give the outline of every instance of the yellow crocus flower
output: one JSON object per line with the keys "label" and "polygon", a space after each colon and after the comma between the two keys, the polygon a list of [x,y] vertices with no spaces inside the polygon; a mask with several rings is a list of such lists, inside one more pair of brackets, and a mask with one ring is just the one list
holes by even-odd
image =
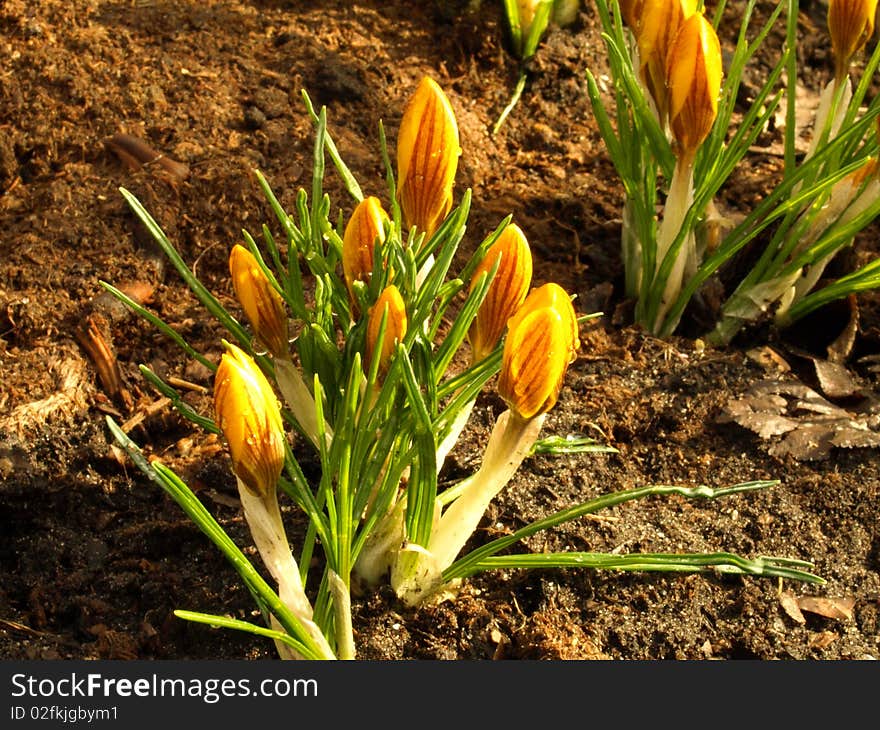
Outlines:
{"label": "yellow crocus flower", "polygon": [[252,253],[242,245],[236,243],[230,254],[229,265],[233,286],[236,296],[250,323],[258,340],[276,357],[286,356],[288,352],[288,319],[282,298],[271,284]]}
{"label": "yellow crocus flower", "polygon": [[873,34],[878,0],[829,0],[827,20],[834,58],[836,78],[840,81],[846,76],[853,58],[865,45]]}
{"label": "yellow crocus flower", "polygon": [[712,24],[699,12],[693,15],[684,22],[669,51],[667,73],[669,124],[678,146],[678,156],[692,156],[708,135],[716,118],[723,71],[720,43]]}
{"label": "yellow crocus flower", "polygon": [[[407,329],[407,319],[405,305],[399,291],[396,286],[390,285],[385,288],[369,311],[366,336],[367,356],[367,361],[371,363],[374,353],[378,352],[380,373],[386,373],[397,344],[402,341]],[[386,325],[382,342],[377,342],[384,312],[387,312]]]}
{"label": "yellow crocus flower", "polygon": [[639,31],[645,0],[619,0],[619,5],[622,17],[625,23],[636,36]]}
{"label": "yellow crocus flower", "polygon": [[270,384],[252,358],[237,346],[228,343],[215,376],[214,403],[217,422],[227,441],[235,474],[253,493],[264,497],[275,489],[285,458],[284,429],[278,400]]}
{"label": "yellow crocus flower", "polygon": [[397,142],[398,188],[397,192],[406,226],[414,226],[429,237],[434,233],[451,209],[454,180],[461,150],[457,122],[450,102],[438,84],[429,77],[424,77],[404,110]]}
{"label": "yellow crocus flower", "polygon": [[380,245],[385,241],[385,231],[384,226],[389,217],[376,197],[371,196],[363,199],[356,207],[344,231],[342,250],[342,262],[344,276],[352,304],[356,303],[353,286],[355,281],[368,282],[373,269],[374,249],[377,240]]}
{"label": "yellow crocus flower", "polygon": [[509,321],[497,389],[511,410],[525,421],[547,412],[555,405],[569,364],[574,360],[579,345],[577,319],[570,299],[564,289],[557,284],[548,283],[530,293],[519,309]]}
{"label": "yellow crocus flower", "polygon": [[500,235],[496,242],[489,248],[484,257],[475,269],[470,286],[472,291],[482,274],[491,272],[497,263],[498,267],[468,333],[468,338],[472,348],[474,362],[479,362],[494,350],[505,331],[509,319],[523,302],[530,286],[532,273],[532,258],[528,241],[520,228],[514,224],[509,224]]}
{"label": "yellow crocus flower", "polygon": [[667,123],[669,102],[666,84],[666,70],[669,53],[678,32],[685,21],[697,12],[697,0],[643,0],[639,8],[636,3],[626,4],[627,10],[633,17],[627,19],[628,24],[636,36],[640,63],[640,74],[644,83],[655,103],[661,125]]}

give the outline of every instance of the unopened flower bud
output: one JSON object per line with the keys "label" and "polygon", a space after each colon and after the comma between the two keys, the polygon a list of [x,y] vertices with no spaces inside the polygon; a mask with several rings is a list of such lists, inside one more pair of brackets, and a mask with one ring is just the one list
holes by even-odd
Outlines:
{"label": "unopened flower bud", "polygon": [[667,79],[669,107],[669,124],[679,148],[678,155],[693,155],[708,135],[716,118],[722,78],[722,60],[719,40],[712,25],[700,12],[693,15],[684,22],[670,49],[667,64]]}
{"label": "unopened flower bud", "polygon": [[669,106],[666,71],[668,57],[675,38],[684,21],[696,13],[697,0],[643,0],[639,7],[636,2],[629,4],[627,12],[634,15],[626,21],[636,35],[640,61],[640,74],[656,106],[661,125],[666,123]]}
{"label": "unopened flower bud", "polygon": [[473,362],[479,362],[494,350],[505,331],[509,319],[523,302],[530,286],[532,273],[532,256],[527,240],[519,227],[511,223],[504,230],[475,269],[470,285],[471,291],[483,273],[490,273],[497,263],[497,269],[482,303],[467,335],[473,351]]}
{"label": "unopened flower bud", "polygon": [[[404,303],[399,291],[396,286],[390,285],[385,288],[369,311],[366,336],[367,356],[367,361],[371,363],[374,356],[379,356],[379,373],[386,373],[397,344],[402,341],[407,329],[407,317]],[[381,342],[377,342],[383,317],[387,313],[384,335]]]}
{"label": "unopened flower bud", "polygon": [[524,36],[528,35],[532,23],[538,8],[545,0],[517,0],[518,13],[520,26]]}
{"label": "unopened flower bud", "polygon": [[250,323],[258,340],[275,356],[285,356],[288,352],[288,319],[282,298],[269,281],[253,254],[243,246],[236,243],[230,254],[229,265],[233,286],[236,296]]}
{"label": "unopened flower bud", "polygon": [[634,35],[638,35],[643,9],[645,4],[645,0],[619,0],[619,4],[621,15],[625,23],[630,29]]}
{"label": "unopened flower bud", "polygon": [[531,292],[509,323],[497,389],[511,410],[526,421],[548,411],[555,405],[569,364],[574,360],[579,345],[577,319],[570,298],[558,284],[549,283]]}
{"label": "unopened flower bud", "polygon": [[377,241],[381,244],[385,239],[384,223],[389,219],[378,198],[370,196],[363,199],[356,207],[345,229],[342,248],[342,262],[344,276],[351,300],[354,304],[355,298],[353,286],[355,281],[368,282],[373,269],[374,257],[374,247]]}
{"label": "unopened flower bud", "polygon": [[853,58],[865,45],[873,34],[878,0],[829,0],[827,20],[835,66],[835,73],[838,80],[846,76]]}
{"label": "unopened flower bud", "polygon": [[215,376],[214,403],[217,422],[227,441],[235,475],[254,493],[264,497],[274,490],[282,469],[285,457],[284,432],[279,403],[272,388],[260,369],[249,355],[235,345],[228,344]]}
{"label": "unopened flower bud", "polygon": [[452,195],[460,148],[458,127],[451,104],[438,84],[432,78],[424,77],[405,108],[399,131],[397,146],[398,181],[398,196],[406,225],[417,229],[430,237],[452,208]]}

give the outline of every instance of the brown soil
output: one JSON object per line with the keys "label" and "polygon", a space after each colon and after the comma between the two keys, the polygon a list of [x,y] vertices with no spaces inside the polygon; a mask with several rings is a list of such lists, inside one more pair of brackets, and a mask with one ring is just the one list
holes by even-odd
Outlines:
{"label": "brown soil", "polygon": [[[273,658],[272,646],[244,635],[187,624],[170,613],[178,607],[252,618],[254,603],[229,566],[175,505],[114,449],[103,415],[144,418],[131,435],[183,475],[241,546],[249,543],[220,445],[161,404],[137,372],[139,363],[209,389],[211,379],[147,324],[110,304],[98,281],[134,287],[160,315],[204,351],[217,357],[220,333],[145,236],[117,190],[124,185],[145,203],[207,286],[233,308],[226,264],[230,245],[272,218],[251,171],[261,169],[288,208],[300,187],[310,187],[312,130],[299,90],[328,108],[330,129],[343,155],[366,190],[380,196],[384,189],[377,130],[382,119],[392,144],[404,102],[424,73],[440,81],[457,111],[464,149],[457,188],[475,193],[465,246],[473,246],[511,212],[536,252],[535,283],[555,280],[578,295],[578,311],[607,313],[582,331],[583,347],[543,433],[592,435],[620,453],[532,457],[494,505],[472,544],[568,505],[608,491],[653,483],[720,485],[761,478],[782,480],[772,489],[706,503],[666,497],[634,502],[530,540],[529,550],[719,551],[809,559],[828,584],[817,586],[739,576],[602,573],[582,570],[489,573],[470,579],[456,601],[408,611],[386,590],[356,598],[354,622],[360,658],[880,659],[880,464],[875,448],[832,448],[824,459],[798,459],[735,423],[718,420],[725,406],[764,378],[822,386],[806,351],[820,358],[848,320],[836,307],[784,338],[758,327],[723,349],[702,346],[699,310],[687,314],[681,337],[661,342],[631,325],[622,296],[618,249],[621,190],[591,116],[583,71],[604,72],[603,49],[592,4],[585,3],[573,27],[551,30],[534,61],[526,94],[496,137],[489,133],[516,80],[516,65],[504,47],[498,2],[462,14],[432,3],[253,0],[100,2],[96,0],[7,0],[0,10],[4,64],[0,79],[0,368],[0,656],[7,658]],[[880,323],[875,297],[864,296],[847,366],[858,396],[835,402],[854,411],[876,398]],[[822,4],[817,0],[802,14],[804,93],[815,95],[830,73]],[[779,158],[755,153],[725,188],[723,204],[747,207],[773,185]],[[474,467],[500,400],[486,393],[446,474],[450,479]],[[134,166],[103,141],[118,133],[133,134],[191,170],[183,181],[157,164]],[[102,326],[118,357],[122,387],[114,392],[82,345],[88,321]],[[856,241],[856,256],[876,255],[876,228]],[[332,172],[325,183],[336,207],[350,204]],[[791,602],[806,596],[832,599],[831,608],[805,604],[800,617]],[[209,395],[193,390],[192,405],[209,412]],[[288,513],[294,543],[302,519]]]}

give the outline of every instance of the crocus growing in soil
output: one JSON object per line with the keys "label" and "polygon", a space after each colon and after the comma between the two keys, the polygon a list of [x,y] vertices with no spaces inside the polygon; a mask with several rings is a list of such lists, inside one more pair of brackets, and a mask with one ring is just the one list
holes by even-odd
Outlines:
{"label": "crocus growing in soil", "polygon": [[421,554],[416,572],[408,576],[396,576],[392,571],[392,582],[399,596],[410,605],[417,605],[442,585],[442,571],[450,566],[478,525],[490,502],[510,480],[537,439],[546,414],[556,403],[569,364],[574,360],[579,344],[577,319],[569,296],[558,284],[549,283],[531,292],[509,322],[497,392],[510,407],[495,422],[479,470],[461,486],[460,494],[442,514],[431,536],[427,551]]}
{"label": "crocus growing in soil", "polygon": [[[279,588],[279,598],[290,610],[327,658],[333,658],[333,653],[321,631],[312,620],[312,608],[304,592],[297,564],[289,548],[277,499],[277,484],[285,460],[285,436],[277,397],[260,369],[247,353],[228,342],[215,377],[214,400],[217,422],[227,441],[244,515],[260,555]],[[282,658],[300,658],[286,643],[275,642]],[[273,616],[273,626],[280,627]]]}
{"label": "crocus growing in soil", "polygon": [[377,197],[370,196],[363,199],[356,207],[344,231],[342,250],[342,262],[344,276],[353,310],[357,312],[357,302],[354,291],[355,282],[367,283],[372,273],[374,260],[374,247],[377,242],[381,245],[385,239],[385,224],[389,218]]}
{"label": "crocus growing in soil", "polygon": [[288,318],[283,301],[279,293],[271,284],[252,253],[242,245],[236,244],[230,253],[229,266],[234,292],[252,327],[257,338],[268,351],[276,356],[285,356],[288,352]]}
{"label": "crocus growing in soil", "polygon": [[454,180],[461,151],[457,122],[450,102],[438,84],[429,77],[424,77],[404,110],[397,141],[397,193],[405,223],[410,228],[414,226],[429,239],[452,208]]}
{"label": "crocus growing in soil", "polygon": [[[498,345],[507,328],[508,321],[524,301],[530,287],[532,274],[532,255],[527,239],[519,227],[511,222],[503,231],[474,270],[470,285],[471,291],[477,286],[483,275],[488,275],[497,267],[488,289],[468,332],[468,339],[472,348],[471,363],[478,363],[487,357]],[[471,400],[458,412],[449,432],[437,448],[437,469],[439,474],[448,454],[454,446],[472,411],[475,401]]]}
{"label": "crocus growing in soil", "polygon": [[[658,229],[656,267],[658,271],[681,229],[684,218],[693,202],[693,172],[697,151],[710,132],[716,118],[722,78],[722,60],[719,40],[710,22],[700,13],[695,13],[683,23],[669,50],[666,71],[669,121],[676,161],[661,223]],[[666,280],[654,329],[659,331],[667,312],[681,291],[685,274],[694,272],[697,266],[695,237],[693,231],[688,231]]]}

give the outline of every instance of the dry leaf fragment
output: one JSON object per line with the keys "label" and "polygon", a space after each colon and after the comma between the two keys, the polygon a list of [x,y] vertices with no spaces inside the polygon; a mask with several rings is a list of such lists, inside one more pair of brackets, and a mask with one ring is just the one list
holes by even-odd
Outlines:
{"label": "dry leaf fragment", "polygon": [[820,615],[827,618],[841,620],[852,620],[855,601],[854,597],[835,598],[827,598],[811,596],[803,596],[797,600],[798,607],[802,610]]}
{"label": "dry leaf fragment", "polygon": [[812,358],[816,374],[821,390],[828,398],[841,399],[857,397],[862,395],[860,386],[856,382],[849,370],[841,364],[828,360],[823,360]]}
{"label": "dry leaf fragment", "polygon": [[806,618],[804,617],[798,604],[798,600],[791,591],[785,591],[779,595],[780,604],[787,615],[795,621],[800,624],[806,623]]}
{"label": "dry leaf fragment", "polygon": [[790,455],[797,459],[812,460],[828,458],[832,448],[880,447],[880,413],[869,411],[857,414],[835,405],[802,383],[766,380],[755,383],[742,398],[729,400],[718,419],[719,423],[735,422],[766,439],[782,436],[768,447],[768,451],[775,456]]}

